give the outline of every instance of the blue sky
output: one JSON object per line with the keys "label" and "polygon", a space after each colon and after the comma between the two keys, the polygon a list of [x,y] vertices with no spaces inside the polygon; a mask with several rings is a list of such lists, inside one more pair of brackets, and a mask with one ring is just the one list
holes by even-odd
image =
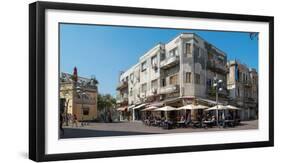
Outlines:
{"label": "blue sky", "polygon": [[186,32],[193,32],[197,34],[226,53],[227,53],[228,60],[238,59],[243,63],[258,70],[258,40],[256,39],[250,40],[249,33],[239,32],[205,31],[199,30],[184,30],[170,29],[148,28],[125,27],[109,26],[86,25],[70,24],[60,24],[60,71],[65,72],[72,73],[75,65],[78,69],[78,76],[89,77],[93,75],[99,80],[99,92],[104,94],[107,93],[114,95],[116,94],[116,86],[118,82],[118,78],[120,71],[128,69],[137,62],[140,56],[141,56],[155,45],[160,42],[166,43],[181,33]]}

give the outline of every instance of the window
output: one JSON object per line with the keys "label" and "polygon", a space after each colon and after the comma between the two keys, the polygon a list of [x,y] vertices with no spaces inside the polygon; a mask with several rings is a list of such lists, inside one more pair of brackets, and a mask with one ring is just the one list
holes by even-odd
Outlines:
{"label": "window", "polygon": [[166,54],[167,53],[164,52],[160,53],[160,61],[161,61],[165,60],[166,56]]}
{"label": "window", "polygon": [[151,88],[152,90],[157,88],[158,86],[158,80],[156,79],[154,80],[152,80],[151,83]]}
{"label": "window", "polygon": [[238,86],[237,92],[237,96],[240,97],[240,90]]}
{"label": "window", "polygon": [[147,84],[146,83],[142,84],[141,89],[141,90],[143,93],[147,91]]}
{"label": "window", "polygon": [[85,94],[82,94],[82,98],[88,100],[89,100],[89,95]]}
{"label": "window", "polygon": [[195,84],[200,84],[200,74],[195,74]]}
{"label": "window", "polygon": [[130,75],[130,81],[133,82],[134,80],[134,74],[132,72]]}
{"label": "window", "polygon": [[185,79],[186,83],[191,83],[191,72],[186,72],[186,81]]}
{"label": "window", "polygon": [[179,56],[177,55],[179,55],[178,50],[178,48],[175,48],[170,51],[169,52],[169,57]]}
{"label": "window", "polygon": [[173,75],[175,76],[171,76],[169,79],[169,83],[170,85],[174,85],[178,83],[178,75]]}
{"label": "window", "polygon": [[130,88],[129,95],[132,96],[133,94],[133,90],[134,89]]}
{"label": "window", "polygon": [[141,70],[144,71],[147,69],[147,62],[145,60],[141,65]]}
{"label": "window", "polygon": [[166,86],[166,79],[164,78],[165,79],[161,79],[161,86],[164,87]]}
{"label": "window", "polygon": [[89,115],[89,108],[83,108],[83,115]]}
{"label": "window", "polygon": [[186,43],[186,54],[191,54],[191,44],[190,43]]}
{"label": "window", "polygon": [[199,56],[199,47],[195,46],[194,47],[194,56]]}
{"label": "window", "polygon": [[152,67],[155,66],[157,66],[157,55],[156,55],[152,57],[151,58],[151,63]]}

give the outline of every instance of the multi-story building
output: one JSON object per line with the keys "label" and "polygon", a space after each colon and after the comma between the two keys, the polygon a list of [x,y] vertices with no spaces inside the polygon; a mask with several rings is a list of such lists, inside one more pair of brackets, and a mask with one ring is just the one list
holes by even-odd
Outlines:
{"label": "multi-story building", "polygon": [[[61,105],[63,107],[61,111],[62,112],[66,115],[72,115],[72,116],[76,115],[79,121],[92,120],[97,118],[97,96],[98,92],[97,87],[93,79],[91,79],[80,77],[77,76],[77,73],[71,74],[65,73],[61,73],[60,82],[60,97]],[[77,71],[76,68],[75,71]]]}
{"label": "multi-story building", "polygon": [[132,111],[132,120],[140,118],[139,109],[146,104],[161,106],[162,105],[168,105],[178,107],[195,101],[200,103],[215,104],[215,93],[212,86],[214,77],[223,81],[222,85],[224,89],[220,93],[221,100],[227,97],[226,84],[226,75],[228,71],[227,66],[227,58],[226,54],[194,33],[183,33],[165,44],[161,42],[139,58],[139,61],[129,69],[120,75],[118,90],[117,101],[121,107],[119,111]]}
{"label": "multi-story building", "polygon": [[236,105],[242,108],[241,115],[241,119],[257,119],[258,111],[258,75],[256,70],[252,68],[248,68],[247,66],[236,61],[230,61],[228,62],[229,72],[227,76],[227,88],[229,91],[229,103]]}

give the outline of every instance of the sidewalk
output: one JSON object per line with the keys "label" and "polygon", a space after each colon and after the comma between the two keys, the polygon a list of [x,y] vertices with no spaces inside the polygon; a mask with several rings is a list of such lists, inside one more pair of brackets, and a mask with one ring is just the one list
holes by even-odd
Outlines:
{"label": "sidewalk", "polygon": [[209,128],[178,128],[169,130],[165,130],[159,127],[147,126],[140,122],[127,122],[105,123],[89,123],[89,125],[81,127],[79,123],[79,127],[72,127],[72,125],[68,126],[64,126],[65,134],[61,137],[64,138],[69,138],[88,137],[92,137],[113,136],[117,136],[136,135],[153,134],[176,133],[187,133],[196,132],[219,131],[224,131],[241,130],[254,129],[258,129],[258,120],[255,120],[251,121],[244,121],[240,123],[242,124],[233,128],[221,128],[217,127]]}

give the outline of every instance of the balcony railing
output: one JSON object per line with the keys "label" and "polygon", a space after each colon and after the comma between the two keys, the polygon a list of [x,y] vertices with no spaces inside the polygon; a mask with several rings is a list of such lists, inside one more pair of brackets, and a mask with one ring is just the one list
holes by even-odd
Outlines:
{"label": "balcony railing", "polygon": [[216,72],[222,73],[226,73],[228,70],[225,64],[219,64],[212,61],[207,61],[207,68],[212,70]]}
{"label": "balcony railing", "polygon": [[242,81],[243,80],[239,81],[246,87],[251,87],[252,85],[251,81],[250,80]]}
{"label": "balcony railing", "polygon": [[128,100],[128,95],[124,94],[125,95],[117,95],[116,98],[116,102],[119,103],[127,102]]}
{"label": "balcony railing", "polygon": [[168,68],[179,63],[179,56],[172,56],[168,58],[167,58],[164,60],[160,62],[160,67],[163,68]]}
{"label": "balcony railing", "polygon": [[128,82],[123,82],[123,81],[119,83],[117,87],[117,90],[120,90],[128,87]]}
{"label": "balcony railing", "polygon": [[173,85],[170,85],[163,87],[160,88],[160,94],[164,94],[178,92],[179,90],[179,85],[177,84]]}

